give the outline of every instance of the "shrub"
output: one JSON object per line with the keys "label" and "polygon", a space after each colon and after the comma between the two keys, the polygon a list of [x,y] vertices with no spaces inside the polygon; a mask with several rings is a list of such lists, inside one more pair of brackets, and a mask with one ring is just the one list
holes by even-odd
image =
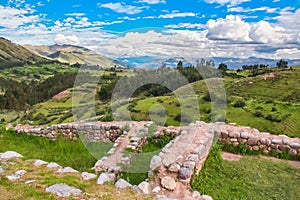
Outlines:
{"label": "shrub", "polygon": [[281,119],[277,116],[272,114],[268,114],[266,117],[267,120],[274,122],[281,122]]}
{"label": "shrub", "polygon": [[237,100],[233,105],[233,107],[240,108],[244,108],[242,107],[246,106],[246,103],[242,100]]}

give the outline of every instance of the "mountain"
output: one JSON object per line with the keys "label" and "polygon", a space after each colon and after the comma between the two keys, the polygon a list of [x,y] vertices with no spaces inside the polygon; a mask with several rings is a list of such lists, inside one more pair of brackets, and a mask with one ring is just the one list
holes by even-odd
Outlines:
{"label": "mountain", "polygon": [[49,60],[38,55],[30,51],[22,46],[16,44],[4,38],[0,37],[0,67],[4,68],[5,67],[13,66],[14,65],[18,65],[26,63],[38,63],[49,62]]}
{"label": "mountain", "polygon": [[[188,59],[181,57],[175,57],[160,59],[148,56],[142,56],[140,57],[123,58],[121,57],[117,59],[121,61],[124,63],[128,66],[134,68],[156,68],[160,67],[163,65],[167,66],[165,67],[170,67],[172,68],[177,67],[178,62],[181,61],[183,62],[183,66],[186,67],[192,65],[196,65],[197,61],[202,59]],[[210,60],[210,59],[214,61],[216,67],[221,63],[225,63],[228,67],[230,69],[236,69],[240,68],[241,69],[243,65],[247,65],[262,64],[268,65],[271,67],[275,67],[277,62],[280,60],[278,59],[273,59],[253,57],[245,58],[218,57],[213,57],[211,58],[205,58],[205,60]],[[289,62],[288,63],[289,66],[299,66],[300,64],[300,59],[284,59]]]}
{"label": "mountain", "polygon": [[57,60],[63,63],[76,64],[76,63],[89,65],[93,66],[97,66],[98,65],[104,68],[107,68],[115,66],[123,67],[123,65],[119,62],[101,55],[95,52],[84,47],[75,46],[71,45],[55,45],[47,46],[43,45],[41,46],[37,46],[25,45],[25,48],[39,55],[49,59],[56,60]]}

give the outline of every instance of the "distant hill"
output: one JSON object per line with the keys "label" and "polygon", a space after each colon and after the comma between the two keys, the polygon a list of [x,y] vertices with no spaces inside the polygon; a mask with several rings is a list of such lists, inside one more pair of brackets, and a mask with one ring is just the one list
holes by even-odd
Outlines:
{"label": "distant hill", "polygon": [[49,60],[38,55],[32,52],[20,45],[18,45],[4,38],[0,37],[0,68],[8,68],[15,65],[21,65],[27,63],[40,63],[49,62]]}
{"label": "distant hill", "polygon": [[104,68],[107,68],[112,67],[115,65],[119,67],[123,67],[120,63],[114,60],[98,54],[95,52],[86,48],[77,46],[69,45],[60,45],[44,46],[46,45],[38,46],[24,45],[24,47],[33,52],[39,55],[49,59],[56,60],[63,63],[76,64],[76,63],[80,64],[84,64],[93,66],[97,66],[98,65]]}

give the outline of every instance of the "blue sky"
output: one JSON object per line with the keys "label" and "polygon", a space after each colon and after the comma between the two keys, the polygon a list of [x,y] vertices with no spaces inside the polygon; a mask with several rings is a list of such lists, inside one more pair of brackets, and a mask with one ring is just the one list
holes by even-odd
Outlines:
{"label": "blue sky", "polygon": [[210,57],[240,57],[244,58],[251,57],[300,59],[300,10],[300,1],[296,0],[164,0],[125,0],[119,1],[105,0],[101,1],[89,0],[84,1],[78,0],[0,0],[0,36],[7,38],[19,44],[45,45],[58,44],[72,44],[86,47],[113,58],[125,58],[149,56],[154,57],[167,57],[180,56],[189,58]]}

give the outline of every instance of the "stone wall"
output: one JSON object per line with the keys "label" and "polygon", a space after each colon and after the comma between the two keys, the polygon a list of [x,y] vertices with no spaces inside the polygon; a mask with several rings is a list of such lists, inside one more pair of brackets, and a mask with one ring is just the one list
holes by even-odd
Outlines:
{"label": "stone wall", "polygon": [[228,125],[224,125],[214,132],[219,136],[219,141],[237,146],[240,144],[246,144],[250,150],[258,151],[260,150],[267,154],[272,151],[276,151],[278,153],[283,153],[286,149],[290,155],[296,156],[300,156],[300,138],[291,138],[285,135],[272,135],[269,133],[263,132],[259,132],[258,130],[248,127]]}
{"label": "stone wall", "polygon": [[66,138],[71,139],[78,139],[80,134],[81,139],[91,142],[114,142],[119,136],[123,134],[123,128],[131,125],[124,122],[116,123],[107,122],[109,123],[101,122],[91,122],[89,123],[71,123],[55,125],[52,125],[48,127],[44,126],[21,126],[21,125],[14,127],[14,130],[21,134],[23,133],[36,136],[48,138],[54,140],[60,135]]}

